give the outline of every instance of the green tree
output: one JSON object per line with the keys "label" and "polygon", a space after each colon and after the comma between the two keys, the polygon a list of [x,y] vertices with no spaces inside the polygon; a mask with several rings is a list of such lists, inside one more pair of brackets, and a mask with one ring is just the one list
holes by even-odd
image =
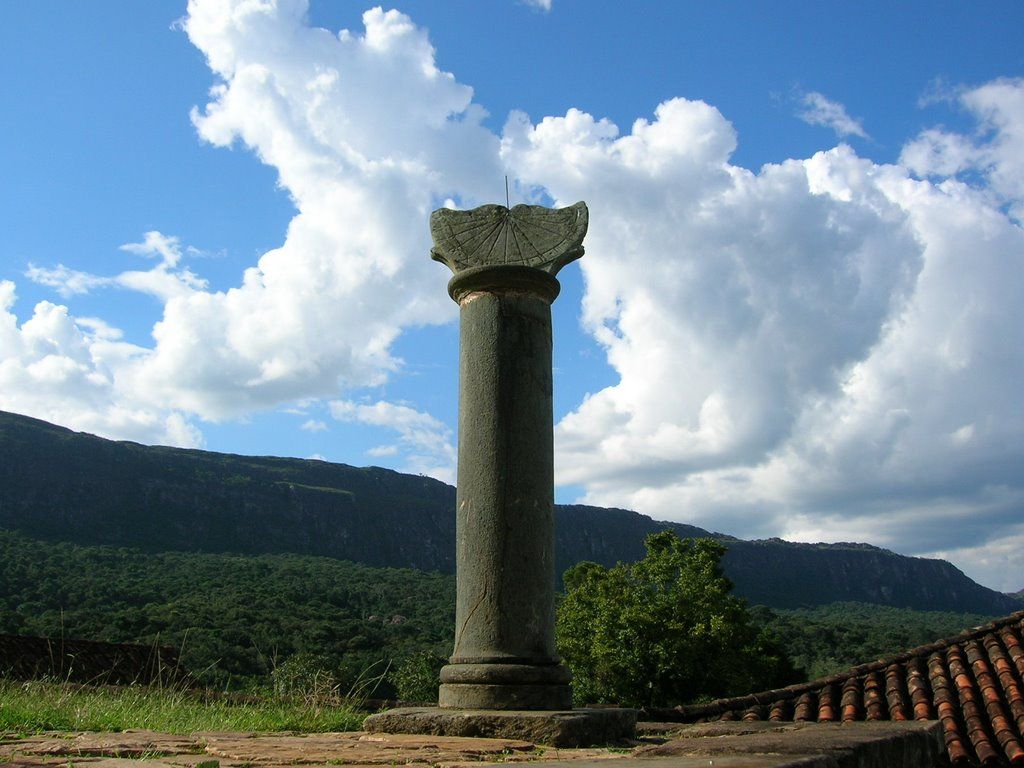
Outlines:
{"label": "green tree", "polygon": [[753,624],[744,601],[730,594],[733,585],[725,578],[719,565],[726,548],[711,539],[681,539],[669,530],[648,536],[646,558],[634,564],[619,564],[610,569],[591,562],[582,562],[565,573],[566,594],[558,607],[556,631],[559,652],[574,674],[574,693],[577,703],[615,703],[632,706],[670,706],[707,698],[740,694],[794,682],[800,678],[777,643]]}
{"label": "green tree", "polygon": [[407,656],[399,662],[391,677],[396,690],[396,698],[409,702],[434,702],[438,701],[439,677],[440,671],[447,660],[432,650],[419,650]]}

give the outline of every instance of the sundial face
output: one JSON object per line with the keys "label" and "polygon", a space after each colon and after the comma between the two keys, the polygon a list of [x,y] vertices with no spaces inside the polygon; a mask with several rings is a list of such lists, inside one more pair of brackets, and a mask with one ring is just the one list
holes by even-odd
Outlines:
{"label": "sundial face", "polygon": [[514,265],[532,267],[555,275],[560,268],[583,255],[582,243],[588,227],[588,209],[583,201],[561,209],[529,205],[517,205],[511,208],[490,204],[466,211],[439,209],[432,213],[429,224],[435,247],[431,251],[432,258],[445,263],[455,274],[472,267]]}

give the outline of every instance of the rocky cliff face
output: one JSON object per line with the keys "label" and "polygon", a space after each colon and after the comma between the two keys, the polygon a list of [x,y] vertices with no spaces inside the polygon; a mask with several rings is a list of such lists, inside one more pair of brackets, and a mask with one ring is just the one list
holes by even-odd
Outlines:
{"label": "rocky cliff face", "polygon": [[[42,539],[135,547],[143,550],[254,553],[290,552],[333,557],[367,564],[449,572],[454,571],[454,488],[432,479],[378,468],[359,468],[310,460],[241,456],[111,441],[0,411],[0,527]],[[1000,614],[1019,608],[1017,600],[976,584],[947,562],[905,557],[864,544],[810,545],[773,540],[742,541],[685,525],[659,522],[634,512],[572,505],[556,508],[556,567],[559,573],[581,559],[610,564],[642,558],[646,535],[670,526],[683,536],[715,536],[728,546],[724,567],[740,593],[756,603],[779,607],[858,601],[913,608]]]}
{"label": "rocky cliff face", "polygon": [[737,541],[730,544],[723,565],[739,591],[753,603],[785,608],[825,604],[839,600],[932,610],[1003,614],[1019,610],[1019,604],[999,593],[976,583],[947,561],[901,556],[887,550],[864,544],[799,544],[774,539],[763,541]]}

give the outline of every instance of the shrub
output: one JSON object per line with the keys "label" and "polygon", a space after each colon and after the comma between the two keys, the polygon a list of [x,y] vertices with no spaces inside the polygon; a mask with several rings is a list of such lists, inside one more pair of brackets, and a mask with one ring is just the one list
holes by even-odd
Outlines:
{"label": "shrub", "polygon": [[438,698],[439,675],[441,668],[447,660],[431,651],[418,651],[404,658],[392,674],[392,681],[396,689],[396,694],[399,699],[412,702],[436,702]]}
{"label": "shrub", "polygon": [[271,674],[275,696],[299,698],[311,705],[319,704],[338,699],[343,692],[336,674],[330,670],[330,662],[325,656],[306,652],[301,652],[293,655],[274,668]]}
{"label": "shrub", "polygon": [[619,564],[610,569],[589,561],[578,564],[565,573],[566,595],[559,605],[557,619],[558,650],[574,675],[574,697],[577,703],[614,703],[631,706],[669,706],[726,695],[736,695],[797,681],[799,677],[777,642],[753,625],[744,600],[731,595],[732,584],[724,577],[719,564],[725,548],[713,539],[681,539],[669,530],[648,536],[646,558],[634,564]]}

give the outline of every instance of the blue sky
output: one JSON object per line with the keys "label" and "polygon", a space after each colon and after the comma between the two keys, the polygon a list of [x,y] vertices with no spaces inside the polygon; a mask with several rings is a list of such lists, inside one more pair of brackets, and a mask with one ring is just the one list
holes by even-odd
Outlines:
{"label": "blue sky", "polygon": [[1024,10],[1019,3],[632,3],[406,2],[374,12],[368,4],[282,3],[9,3],[0,8],[4,182],[0,234],[0,407],[106,436],[243,453],[307,456],[454,477],[457,316],[445,293],[446,269],[429,261],[426,216],[433,207],[501,201],[508,173],[516,201],[590,204],[592,227],[584,260],[560,273],[564,291],[554,307],[558,499],[620,506],[741,536],[868,541],[903,553],[946,556],[984,583],[1009,590],[1024,586],[1017,553],[1024,542],[1024,416],[1017,391],[1024,367],[1021,321],[1024,183]]}

